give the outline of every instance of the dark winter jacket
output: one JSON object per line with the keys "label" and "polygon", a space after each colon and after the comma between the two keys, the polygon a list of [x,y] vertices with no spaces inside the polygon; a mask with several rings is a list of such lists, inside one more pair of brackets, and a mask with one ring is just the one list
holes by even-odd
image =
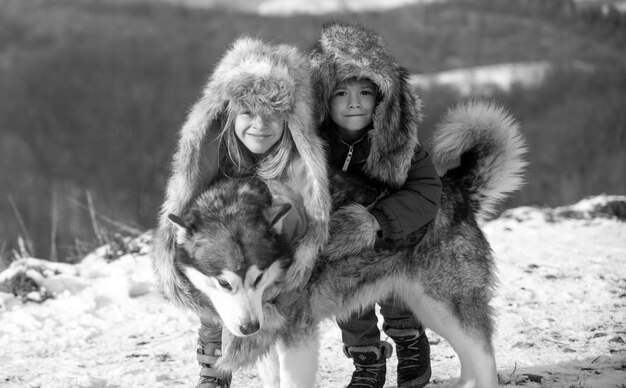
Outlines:
{"label": "dark winter jacket", "polygon": [[[441,181],[426,150],[419,143],[415,148],[405,182],[402,187],[380,201],[371,211],[381,227],[382,233],[380,237],[386,240],[400,240],[412,235],[413,239],[424,233],[420,229],[434,218],[440,205],[441,189]],[[345,172],[368,179],[373,179],[366,171],[366,162],[371,148],[369,138],[367,134],[362,138],[351,144],[339,137],[338,132],[330,128],[326,128],[328,147],[327,154],[330,167],[332,171],[341,171],[351,146],[353,147],[352,156]]]}

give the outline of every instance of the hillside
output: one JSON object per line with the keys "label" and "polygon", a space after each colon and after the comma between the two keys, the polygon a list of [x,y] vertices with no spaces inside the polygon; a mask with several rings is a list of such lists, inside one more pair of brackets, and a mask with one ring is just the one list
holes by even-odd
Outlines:
{"label": "hillside", "polygon": [[[154,226],[179,128],[216,61],[236,36],[247,34],[295,44],[304,50],[313,42],[323,21],[334,16],[359,21],[377,30],[386,38],[399,63],[416,76],[449,74],[495,66],[510,74],[511,64],[547,64],[543,82],[513,82],[508,90],[493,88],[488,97],[504,104],[521,123],[530,147],[528,185],[507,207],[526,205],[556,206],[588,195],[626,193],[626,112],[626,29],[623,25],[600,22],[550,6],[558,1],[515,0],[504,6],[497,0],[438,1],[362,13],[300,14],[291,17],[265,16],[223,8],[213,9],[182,7],[172,3],[106,0],[0,0],[0,219],[0,262],[12,258],[18,235],[31,240],[34,255],[66,261],[77,259],[109,236],[96,234],[87,206],[91,197],[94,213],[143,231]],[[473,91],[465,96],[443,83],[418,90],[424,102],[424,122],[420,130],[424,143],[443,112],[461,99],[476,97]],[[118,227],[101,220],[99,233],[115,233]]]}

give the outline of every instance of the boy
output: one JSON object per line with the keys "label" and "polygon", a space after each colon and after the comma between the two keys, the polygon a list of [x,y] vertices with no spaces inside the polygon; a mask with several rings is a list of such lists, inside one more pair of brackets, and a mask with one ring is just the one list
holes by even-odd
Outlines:
{"label": "boy", "polygon": [[[310,57],[317,100],[320,107],[320,131],[328,143],[327,158],[332,171],[341,171],[374,180],[389,187],[391,193],[369,211],[361,205],[340,209],[332,215],[340,222],[331,222],[330,247],[334,245],[353,252],[383,244],[386,249],[393,249],[393,244],[409,237],[415,242],[423,236],[422,228],[434,218],[439,208],[441,192],[441,182],[427,153],[419,143],[417,125],[420,120],[419,101],[408,86],[406,70],[398,66],[377,34],[358,25],[342,22],[333,22],[323,26],[318,42],[314,45]],[[393,299],[381,303],[381,313],[384,318],[383,330],[395,341],[398,360],[398,387],[424,387],[430,380],[429,343],[418,319]],[[356,369],[349,384],[349,388],[384,387],[387,359],[391,354],[391,345],[380,339],[374,305],[359,315],[355,315],[346,322],[337,322],[341,328],[345,354],[352,359]],[[336,236],[351,236],[338,242]],[[333,230],[333,226],[347,230]],[[351,223],[345,220],[357,220]]]}

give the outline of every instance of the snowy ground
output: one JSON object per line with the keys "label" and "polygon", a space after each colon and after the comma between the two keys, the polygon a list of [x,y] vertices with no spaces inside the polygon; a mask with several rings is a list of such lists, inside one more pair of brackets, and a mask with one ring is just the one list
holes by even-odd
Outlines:
{"label": "snowy ground", "polygon": [[[584,213],[520,207],[506,212],[502,217],[483,226],[498,258],[500,285],[493,304],[498,313],[495,343],[498,367],[502,383],[530,387],[550,387],[625,388],[626,381],[626,222],[604,217],[585,218]],[[168,304],[153,288],[148,255],[137,253],[108,264],[96,255],[86,258],[81,265],[60,268],[57,274],[44,279],[50,289],[62,294],[41,303],[23,303],[10,294],[0,292],[0,387],[193,387],[199,370],[195,360],[197,318]],[[323,327],[318,387],[342,387],[349,379],[352,364],[342,355],[338,329],[331,322]],[[429,332],[432,352],[433,386],[449,387],[458,373],[458,359],[443,339]],[[233,387],[246,388],[260,386],[254,369],[236,373]],[[395,387],[394,358],[389,366],[387,387]]]}

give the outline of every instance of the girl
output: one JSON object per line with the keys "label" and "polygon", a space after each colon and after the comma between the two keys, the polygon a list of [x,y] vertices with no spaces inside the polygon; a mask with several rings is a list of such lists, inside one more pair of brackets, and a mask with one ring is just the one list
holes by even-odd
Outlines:
{"label": "girl", "polygon": [[197,356],[201,369],[198,388],[229,387],[231,378],[230,374],[214,368],[221,355],[222,330],[219,318],[210,303],[201,299],[188,281],[173,265],[176,246],[175,230],[166,217],[170,214],[183,214],[202,191],[217,180],[254,174],[267,181],[278,180],[300,195],[304,209],[294,206],[286,219],[285,232],[296,240],[294,262],[281,285],[283,291],[290,291],[304,284],[308,278],[315,259],[327,239],[330,206],[324,152],[321,141],[316,134],[311,111],[312,101],[308,60],[294,47],[286,45],[271,45],[257,39],[241,38],[234,43],[217,65],[200,99],[193,107],[181,131],[177,150],[173,158],[172,174],[169,179],[154,244],[154,266],[160,286],[170,300],[197,311],[201,324],[199,334]]}

